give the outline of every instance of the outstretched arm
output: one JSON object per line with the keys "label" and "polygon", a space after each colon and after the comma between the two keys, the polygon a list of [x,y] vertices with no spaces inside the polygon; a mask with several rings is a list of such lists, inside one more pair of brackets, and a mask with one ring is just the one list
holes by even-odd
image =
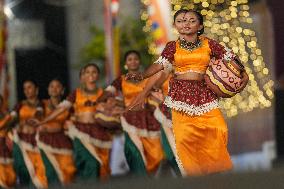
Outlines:
{"label": "outstretched arm", "polygon": [[143,90],[131,103],[127,108],[129,110],[134,110],[139,109],[142,107],[143,109],[145,99],[149,94],[153,88],[153,87],[160,88],[162,85],[167,79],[170,73],[171,72],[165,71],[161,71],[150,77],[145,86]]}
{"label": "outstretched arm", "polygon": [[146,71],[141,73],[137,73],[133,74],[134,73],[128,73],[126,76],[126,80],[131,80],[140,81],[148,78],[152,76],[165,68],[163,68],[163,65],[159,64],[152,64]]}
{"label": "outstretched arm", "polygon": [[176,51],[176,43],[175,41],[171,41],[166,44],[166,46],[161,54],[161,55],[146,71],[142,73],[131,74],[127,74],[126,79],[129,80],[133,80],[140,81],[142,80],[150,77],[162,70],[171,71],[172,69],[172,65],[174,61],[174,55]]}
{"label": "outstretched arm", "polygon": [[71,108],[72,106],[72,104],[68,101],[66,100],[64,101],[58,105],[56,109],[49,115],[36,125],[42,125],[47,123],[48,122],[53,120],[62,113],[67,110]]}

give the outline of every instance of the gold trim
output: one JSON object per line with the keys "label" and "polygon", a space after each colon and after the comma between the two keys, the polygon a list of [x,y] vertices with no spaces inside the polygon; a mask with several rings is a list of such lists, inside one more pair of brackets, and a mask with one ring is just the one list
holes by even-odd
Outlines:
{"label": "gold trim", "polygon": [[160,131],[149,131],[146,129],[140,129],[136,127],[133,125],[129,124],[126,120],[124,116],[122,116],[120,118],[121,120],[121,124],[123,128],[126,132],[137,134],[138,136],[145,137],[153,138],[160,137]]}
{"label": "gold trim", "polygon": [[120,121],[119,117],[111,116],[107,116],[104,114],[100,112],[97,112],[95,115],[96,120],[98,118],[99,118],[105,121],[111,122],[115,122],[120,123]]}

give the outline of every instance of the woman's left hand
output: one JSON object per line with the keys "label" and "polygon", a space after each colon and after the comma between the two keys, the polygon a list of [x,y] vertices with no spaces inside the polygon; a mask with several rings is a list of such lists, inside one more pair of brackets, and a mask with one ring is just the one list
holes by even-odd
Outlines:
{"label": "woman's left hand", "polygon": [[241,80],[241,84],[239,88],[238,87],[237,92],[241,92],[246,86],[249,80],[249,77],[247,73],[245,72],[247,71],[243,71],[241,74],[242,78]]}

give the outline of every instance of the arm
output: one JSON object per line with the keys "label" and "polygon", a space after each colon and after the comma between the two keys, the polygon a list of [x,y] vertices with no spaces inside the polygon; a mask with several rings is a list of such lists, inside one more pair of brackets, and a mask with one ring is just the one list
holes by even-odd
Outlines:
{"label": "arm", "polygon": [[122,91],[122,77],[120,76],[116,79],[108,86],[107,87],[104,91],[102,95],[99,97],[97,101],[100,102],[106,102],[109,97],[113,97],[116,96],[116,95],[118,91]]}
{"label": "arm", "polygon": [[170,43],[169,41],[157,61],[154,62],[145,72],[136,74],[127,74],[126,77],[127,80],[135,80],[139,81],[150,77],[162,70],[172,71],[172,64],[174,61],[174,55],[176,51],[176,43],[175,41],[171,41]]}
{"label": "arm", "polygon": [[58,105],[58,106],[50,115],[43,119],[43,121],[39,122],[38,125],[42,125],[47,123],[48,122],[53,120],[59,115],[65,111],[71,108],[72,106],[72,104],[71,103],[67,101],[63,101],[63,102]]}
{"label": "arm", "polygon": [[145,99],[149,94],[153,88],[154,86],[158,88],[160,88],[162,84],[166,81],[170,73],[169,71],[161,71],[150,77],[145,86],[143,90],[131,103],[127,108],[129,110],[134,110],[140,107],[142,107],[143,109]]}
{"label": "arm", "polygon": [[65,111],[70,109],[75,102],[76,100],[76,93],[77,91],[76,90],[74,91],[68,96],[66,100],[62,101],[51,114],[46,117],[40,122],[37,123],[37,125],[42,125],[48,122],[53,120],[59,115]]}

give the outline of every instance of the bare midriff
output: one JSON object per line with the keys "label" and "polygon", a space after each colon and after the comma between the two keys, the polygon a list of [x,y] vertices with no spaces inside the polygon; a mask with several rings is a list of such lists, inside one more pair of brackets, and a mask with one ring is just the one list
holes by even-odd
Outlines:
{"label": "bare midriff", "polygon": [[201,73],[189,72],[188,73],[178,74],[175,75],[175,79],[182,80],[195,80],[200,81],[204,79],[204,74]]}
{"label": "bare midriff", "polygon": [[20,124],[19,131],[26,134],[32,134],[36,133],[37,129],[36,127],[26,124]]}
{"label": "bare midriff", "polygon": [[76,121],[83,123],[95,123],[95,119],[94,112],[89,112],[85,111],[87,112],[80,112],[76,113]]}

